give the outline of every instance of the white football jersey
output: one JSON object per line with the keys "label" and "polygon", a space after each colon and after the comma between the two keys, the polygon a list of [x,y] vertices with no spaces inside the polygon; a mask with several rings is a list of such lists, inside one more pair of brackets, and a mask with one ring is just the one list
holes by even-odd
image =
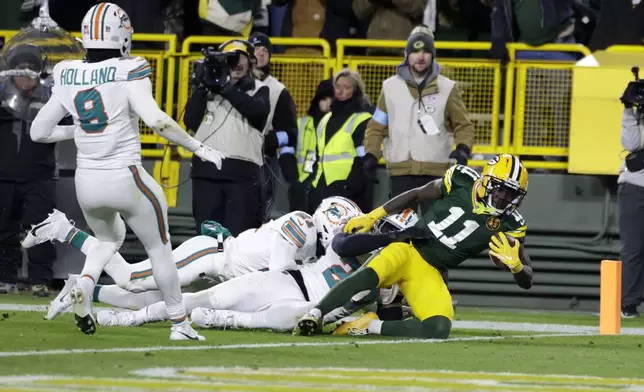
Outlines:
{"label": "white football jersey", "polygon": [[266,223],[259,228],[246,230],[236,237],[230,237],[225,240],[223,247],[228,266],[235,277],[259,270],[283,270],[296,268],[295,260],[306,262],[316,256],[317,233],[311,216],[301,211],[294,211],[279,218]]}
{"label": "white football jersey", "polygon": [[141,164],[141,150],[138,121],[139,117],[131,108],[127,83],[147,78],[151,73],[151,65],[143,57],[125,57],[123,58],[114,58],[95,63],[90,63],[80,60],[62,61],[55,66],[53,71],[54,77],[53,95],[73,117],[77,127],[74,138],[77,149],[77,168],[116,169]]}
{"label": "white football jersey", "polygon": [[330,246],[328,246],[325,255],[321,257],[314,263],[306,265],[300,269],[304,282],[308,292],[310,302],[317,303],[326,295],[333,286],[361,267],[356,257],[341,257],[334,252]]}

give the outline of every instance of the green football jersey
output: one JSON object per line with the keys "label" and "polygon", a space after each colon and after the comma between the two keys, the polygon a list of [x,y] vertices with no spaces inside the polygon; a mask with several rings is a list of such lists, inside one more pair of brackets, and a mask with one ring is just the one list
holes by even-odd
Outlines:
{"label": "green football jersey", "polygon": [[517,212],[507,216],[497,217],[483,212],[475,211],[476,206],[474,190],[474,184],[480,177],[478,173],[467,166],[455,165],[446,172],[441,185],[442,198],[434,201],[431,206],[422,216],[415,226],[429,229],[433,237],[427,242],[413,244],[428,263],[440,270],[454,267],[471,257],[476,255],[489,247],[490,238],[497,232],[504,232],[516,238],[521,238],[525,236],[527,227],[521,215]]}

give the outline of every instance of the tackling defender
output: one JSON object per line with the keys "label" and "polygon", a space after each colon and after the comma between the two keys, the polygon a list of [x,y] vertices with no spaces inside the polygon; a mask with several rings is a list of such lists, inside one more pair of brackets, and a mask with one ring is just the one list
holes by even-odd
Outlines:
{"label": "tackling defender", "polygon": [[[316,332],[323,317],[344,303],[356,293],[379,287],[389,287],[398,284],[416,318],[400,321],[380,321],[374,313],[368,313],[359,319],[344,326],[345,331],[354,335],[373,334],[396,336],[446,339],[450,334],[453,312],[451,296],[439,270],[452,268],[489,247],[491,256],[508,268],[519,286],[528,290],[532,284],[533,273],[521,242],[526,234],[526,223],[516,210],[526,194],[528,182],[527,170],[517,157],[507,154],[498,156],[489,161],[481,176],[469,167],[458,165],[451,167],[443,178],[400,195],[370,213],[350,220],[345,227],[345,233],[369,231],[380,218],[426,200],[434,200],[431,206],[415,226],[427,232],[427,239],[413,239],[408,243],[395,243],[387,246],[369,261],[366,267],[336,286],[306,315],[299,321],[293,334],[310,335]],[[517,238],[511,242],[506,235]]]}
{"label": "tackling defender", "polygon": [[[258,271],[238,277],[197,293],[184,294],[187,309],[193,309],[191,317],[196,324],[207,327],[240,326],[286,330],[292,329],[300,316],[306,313],[330,288],[361,266],[356,257],[341,259],[331,251],[329,245],[334,234],[340,231],[345,221],[362,213],[352,201],[339,197],[331,197],[323,201],[314,214],[313,218],[321,233],[323,244],[327,246],[327,253],[316,262],[304,265],[301,269],[289,269],[285,271]],[[144,323],[167,320],[168,315],[164,304],[160,302],[137,311],[100,311],[97,316],[99,324],[107,326],[136,326]],[[211,312],[210,310],[223,311],[227,312]]]}
{"label": "tackling defender", "polygon": [[[152,95],[151,65],[142,57],[129,57],[133,31],[128,15],[117,4],[101,3],[91,8],[83,18],[81,29],[83,46],[87,51],[86,60],[61,61],[53,69],[54,85],[51,98],[38,114],[30,130],[33,141],[52,142],[74,138],[78,151],[75,181],[78,200],[86,220],[96,236],[98,242],[89,250],[79,281],[70,291],[77,326],[85,334],[94,334],[96,327],[92,314],[91,296],[101,272],[123,243],[126,234],[124,219],[142,242],[149,256],[155,277],[173,322],[170,340],[204,340],[188,323],[177,272],[173,259],[167,224],[167,204],[162,189],[144,169],[141,163],[141,148],[138,121],[139,117],[159,135],[194,152],[200,158],[221,167],[223,156],[219,152],[206,147],[183,131],[169,116],[159,109]],[[73,117],[76,126],[60,127],[55,125],[69,112]]]}
{"label": "tackling defender", "polygon": [[[201,225],[202,235],[189,239],[173,251],[173,258],[178,268],[181,287],[187,286],[204,275],[216,281],[221,282],[259,270],[279,271],[296,268],[297,262],[306,263],[316,258],[318,230],[321,237],[321,246],[325,247],[328,239],[326,234],[327,230],[309,215],[300,211],[293,211],[256,229],[250,229],[234,237],[216,222],[205,222]],[[152,274],[149,260],[129,265],[120,254],[116,253],[104,269],[115,281],[115,285],[97,285],[93,294],[94,300],[122,308],[139,309],[160,301],[158,288]],[[74,227],[62,212],[55,210],[48,219],[42,222],[36,234],[28,233],[23,245],[29,247],[51,240],[67,243],[85,253],[98,242],[95,238]],[[78,275],[70,275],[63,289],[50,304],[46,318],[50,320],[70,306],[69,290],[76,282]],[[348,212],[349,216],[356,216],[360,212],[352,201],[341,197],[324,200],[323,206],[335,203],[345,206],[338,214]]]}

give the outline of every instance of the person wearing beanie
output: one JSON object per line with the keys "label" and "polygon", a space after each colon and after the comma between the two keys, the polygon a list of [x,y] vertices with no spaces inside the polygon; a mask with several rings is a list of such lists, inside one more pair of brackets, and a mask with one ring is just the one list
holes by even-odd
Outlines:
{"label": "person wearing beanie", "polygon": [[405,50],[405,59],[396,69],[396,74],[384,81],[375,111],[366,128],[364,144],[366,153],[363,159],[365,172],[370,179],[375,177],[379,159],[384,156],[390,178],[390,192],[393,197],[443,176],[446,170],[454,163],[466,165],[474,142],[474,128],[460,93],[454,81],[440,75],[440,67],[435,58],[436,54],[433,36],[421,31],[409,36]]}
{"label": "person wearing beanie", "polygon": [[296,148],[296,153],[298,176],[298,180],[290,185],[288,196],[289,198],[289,206],[291,211],[299,210],[312,214],[317,206],[312,206],[309,200],[312,186],[312,182],[316,176],[317,162],[317,137],[316,130],[319,123],[323,116],[330,112],[332,100],[334,95],[333,81],[331,77],[320,82],[317,88],[315,95],[312,100],[306,115],[298,119],[298,140]]}
{"label": "person wearing beanie", "polygon": [[265,218],[268,218],[273,197],[275,180],[273,173],[277,172],[276,159],[279,163],[279,167],[284,178],[290,185],[298,180],[297,164],[295,154],[295,149],[298,135],[297,114],[295,103],[288,89],[277,79],[270,74],[270,60],[273,50],[272,44],[268,36],[260,32],[255,32],[249,36],[249,41],[254,47],[254,52],[257,63],[254,69],[254,76],[269,87],[270,112],[264,130],[265,137],[264,144],[264,152],[266,164],[262,167],[263,181],[263,192],[265,211]]}

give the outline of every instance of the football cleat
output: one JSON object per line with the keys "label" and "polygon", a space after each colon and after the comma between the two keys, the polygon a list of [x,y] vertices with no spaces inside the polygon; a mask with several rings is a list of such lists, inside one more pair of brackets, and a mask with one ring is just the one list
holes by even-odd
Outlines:
{"label": "football cleat", "polygon": [[90,335],[94,334],[96,331],[96,324],[92,314],[92,308],[91,303],[92,299],[90,293],[85,293],[78,284],[71,289],[70,295],[72,300],[72,309],[74,313],[75,321],[78,328],[84,333]]}
{"label": "football cleat", "polygon": [[320,327],[320,320],[312,314],[308,313],[302,317],[298,322],[294,330],[293,331],[293,335],[307,336],[311,336],[316,333],[316,332]]}
{"label": "football cleat", "polygon": [[237,328],[234,317],[234,312],[227,310],[217,310],[205,308],[196,308],[191,313],[191,319],[194,324],[202,328],[212,328],[225,329],[229,328],[233,329]]}
{"label": "football cleat", "polygon": [[46,320],[51,320],[55,318],[58,314],[68,309],[72,305],[72,301],[70,293],[72,288],[76,285],[78,281],[79,275],[73,274],[69,274],[68,278],[65,282],[64,286],[58,295],[54,300],[50,302],[47,313],[45,317]]}
{"label": "football cleat", "polygon": [[97,313],[97,321],[99,325],[108,327],[121,326],[129,327],[138,326],[142,324],[142,323],[138,321],[136,317],[135,312],[126,310],[114,311],[116,310],[102,310]]}
{"label": "football cleat", "polygon": [[356,320],[344,323],[339,326],[333,331],[332,335],[345,335],[358,336],[365,335],[368,333],[367,329],[371,321],[379,319],[376,313],[372,312],[368,312]]}
{"label": "football cleat", "polygon": [[171,328],[170,340],[173,341],[190,340],[205,341],[206,338],[195,331],[187,320],[186,320],[178,324],[173,324]]}
{"label": "football cleat", "polygon": [[27,249],[45,242],[50,241],[50,242],[57,238],[58,230],[63,223],[69,221],[64,213],[56,209],[54,209],[52,213],[50,213],[47,219],[38,224],[32,226],[32,227],[28,232],[21,244],[23,248]]}

